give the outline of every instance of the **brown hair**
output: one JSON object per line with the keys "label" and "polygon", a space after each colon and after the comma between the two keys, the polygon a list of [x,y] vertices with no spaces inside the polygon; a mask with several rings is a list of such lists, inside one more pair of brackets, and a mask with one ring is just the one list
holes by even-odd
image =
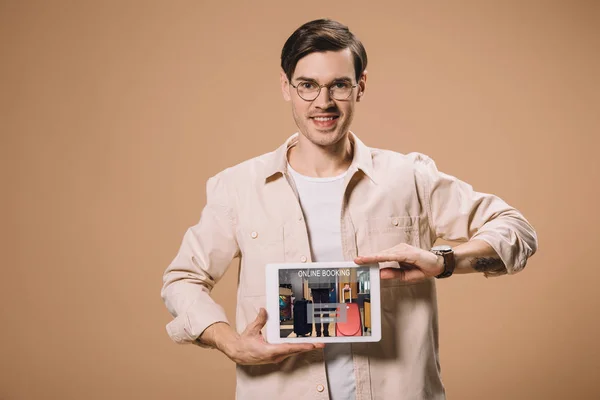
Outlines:
{"label": "brown hair", "polygon": [[360,41],[353,33],[349,31],[348,27],[336,21],[328,19],[318,19],[306,23],[300,27],[288,38],[283,47],[281,55],[281,67],[290,81],[299,60],[309,54],[314,52],[337,51],[349,48],[353,56],[356,79],[358,81],[361,75],[366,68],[367,64],[367,56],[365,48]]}

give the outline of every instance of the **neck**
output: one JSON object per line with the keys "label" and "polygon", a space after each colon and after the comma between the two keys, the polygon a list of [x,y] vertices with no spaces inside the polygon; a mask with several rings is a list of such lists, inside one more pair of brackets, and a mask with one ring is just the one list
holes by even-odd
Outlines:
{"label": "neck", "polygon": [[294,170],[305,176],[318,177],[330,177],[337,176],[346,171],[352,162],[353,154],[353,150],[348,133],[336,143],[329,146],[320,146],[311,142],[299,132],[297,144],[291,147],[288,152],[288,161]]}

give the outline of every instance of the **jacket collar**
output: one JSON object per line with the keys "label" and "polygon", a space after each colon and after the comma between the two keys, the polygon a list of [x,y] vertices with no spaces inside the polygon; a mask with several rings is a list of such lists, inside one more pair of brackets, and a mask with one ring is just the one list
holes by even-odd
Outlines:
{"label": "jacket collar", "polygon": [[[370,148],[365,145],[351,130],[348,135],[353,148],[353,159],[349,168],[351,172],[352,170],[360,170],[374,182],[373,169],[373,165]],[[288,150],[298,142],[298,132],[296,132],[285,141],[272,155],[267,161],[265,168],[265,181],[269,178],[278,173],[285,175],[287,172],[287,166],[288,162],[287,158]]]}

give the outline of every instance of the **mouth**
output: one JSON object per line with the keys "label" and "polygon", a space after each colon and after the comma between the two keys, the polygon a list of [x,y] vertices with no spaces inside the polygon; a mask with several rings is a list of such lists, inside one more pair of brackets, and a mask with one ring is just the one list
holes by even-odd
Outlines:
{"label": "mouth", "polygon": [[339,115],[331,115],[327,116],[320,116],[310,117],[311,120],[316,127],[321,128],[330,128],[334,126],[339,118]]}

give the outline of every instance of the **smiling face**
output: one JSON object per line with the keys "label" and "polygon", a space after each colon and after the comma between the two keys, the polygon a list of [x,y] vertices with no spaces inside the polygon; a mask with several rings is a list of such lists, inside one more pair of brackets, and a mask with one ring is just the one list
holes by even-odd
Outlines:
{"label": "smiling face", "polygon": [[[366,79],[366,70],[361,76],[357,86],[353,89],[349,98],[345,100],[338,100],[331,97],[327,88],[323,87],[315,101],[306,101],[299,96],[295,88],[288,84],[288,79],[282,70],[281,75],[281,82],[284,99],[291,102],[293,116],[301,134],[312,143],[319,146],[329,146],[335,144],[347,135],[353,118],[355,105],[364,92]],[[352,54],[348,48],[340,51],[313,52],[302,58],[297,63],[291,82],[295,87],[303,81],[313,81],[321,85],[328,85],[340,81],[348,81],[353,85],[357,84]]]}

